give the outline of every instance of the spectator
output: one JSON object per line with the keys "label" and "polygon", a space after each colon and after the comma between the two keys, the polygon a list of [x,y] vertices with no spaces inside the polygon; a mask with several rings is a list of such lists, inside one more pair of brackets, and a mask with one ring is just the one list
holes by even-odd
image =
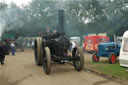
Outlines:
{"label": "spectator", "polygon": [[32,41],[32,49],[34,49],[34,41]]}
{"label": "spectator", "polygon": [[13,42],[12,42],[10,46],[11,47],[11,51],[13,56],[15,55],[15,46]]}
{"label": "spectator", "polygon": [[5,54],[4,43],[3,45],[2,41],[0,41],[0,59],[1,65],[3,65],[5,60]]}
{"label": "spectator", "polygon": [[28,41],[28,49],[30,45]]}
{"label": "spectator", "polygon": [[70,52],[76,47],[76,42],[72,41],[71,40],[70,50],[69,48]]}

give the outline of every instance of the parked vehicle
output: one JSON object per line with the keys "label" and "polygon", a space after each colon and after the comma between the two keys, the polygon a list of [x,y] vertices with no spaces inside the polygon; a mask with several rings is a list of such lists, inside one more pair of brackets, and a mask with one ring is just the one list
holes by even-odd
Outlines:
{"label": "parked vehicle", "polygon": [[120,63],[120,66],[128,67],[128,29],[124,34],[122,40],[121,48],[120,53],[119,59]]}
{"label": "parked vehicle", "polygon": [[109,42],[107,43],[100,43],[98,46],[98,51],[93,54],[92,59],[93,62],[99,62],[100,57],[108,57],[109,63],[111,64],[116,63],[117,58],[119,55],[120,49],[120,45],[118,43],[114,42]]}
{"label": "parked vehicle", "polygon": [[79,46],[81,43],[80,37],[70,37],[70,41],[72,42],[72,41],[77,43]]}
{"label": "parked vehicle", "polygon": [[84,45],[84,50],[86,51],[93,52],[97,52],[98,50],[98,45],[99,43],[108,42],[109,41],[109,37],[105,36],[93,35],[95,36],[85,36]]}

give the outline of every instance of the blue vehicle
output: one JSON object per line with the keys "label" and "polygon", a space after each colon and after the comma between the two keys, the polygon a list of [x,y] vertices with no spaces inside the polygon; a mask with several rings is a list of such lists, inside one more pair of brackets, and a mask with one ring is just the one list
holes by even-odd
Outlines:
{"label": "blue vehicle", "polygon": [[120,45],[117,43],[113,42],[109,42],[107,43],[100,43],[98,46],[98,51],[93,54],[92,59],[93,62],[99,62],[100,57],[108,57],[109,63],[112,64],[116,63],[117,58],[119,55],[120,49]]}

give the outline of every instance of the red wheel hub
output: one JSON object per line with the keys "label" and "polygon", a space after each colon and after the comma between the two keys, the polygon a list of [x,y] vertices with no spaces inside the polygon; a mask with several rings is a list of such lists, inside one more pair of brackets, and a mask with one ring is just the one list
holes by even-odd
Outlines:
{"label": "red wheel hub", "polygon": [[96,55],[94,55],[94,60],[97,61],[98,61],[98,59]]}
{"label": "red wheel hub", "polygon": [[111,62],[114,63],[116,62],[116,56],[113,54],[111,57]]}

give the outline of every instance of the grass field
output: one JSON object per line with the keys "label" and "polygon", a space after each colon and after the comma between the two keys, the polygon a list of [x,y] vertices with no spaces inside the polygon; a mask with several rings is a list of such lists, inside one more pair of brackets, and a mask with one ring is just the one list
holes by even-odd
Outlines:
{"label": "grass field", "polygon": [[108,60],[103,60],[105,61],[100,61],[96,63],[90,62],[88,62],[88,66],[92,69],[93,69],[101,73],[106,74],[110,76],[113,76],[120,79],[124,80],[128,80],[128,70],[127,72],[128,68],[121,67],[119,64],[119,62],[118,60],[116,64],[110,64],[109,65]]}

